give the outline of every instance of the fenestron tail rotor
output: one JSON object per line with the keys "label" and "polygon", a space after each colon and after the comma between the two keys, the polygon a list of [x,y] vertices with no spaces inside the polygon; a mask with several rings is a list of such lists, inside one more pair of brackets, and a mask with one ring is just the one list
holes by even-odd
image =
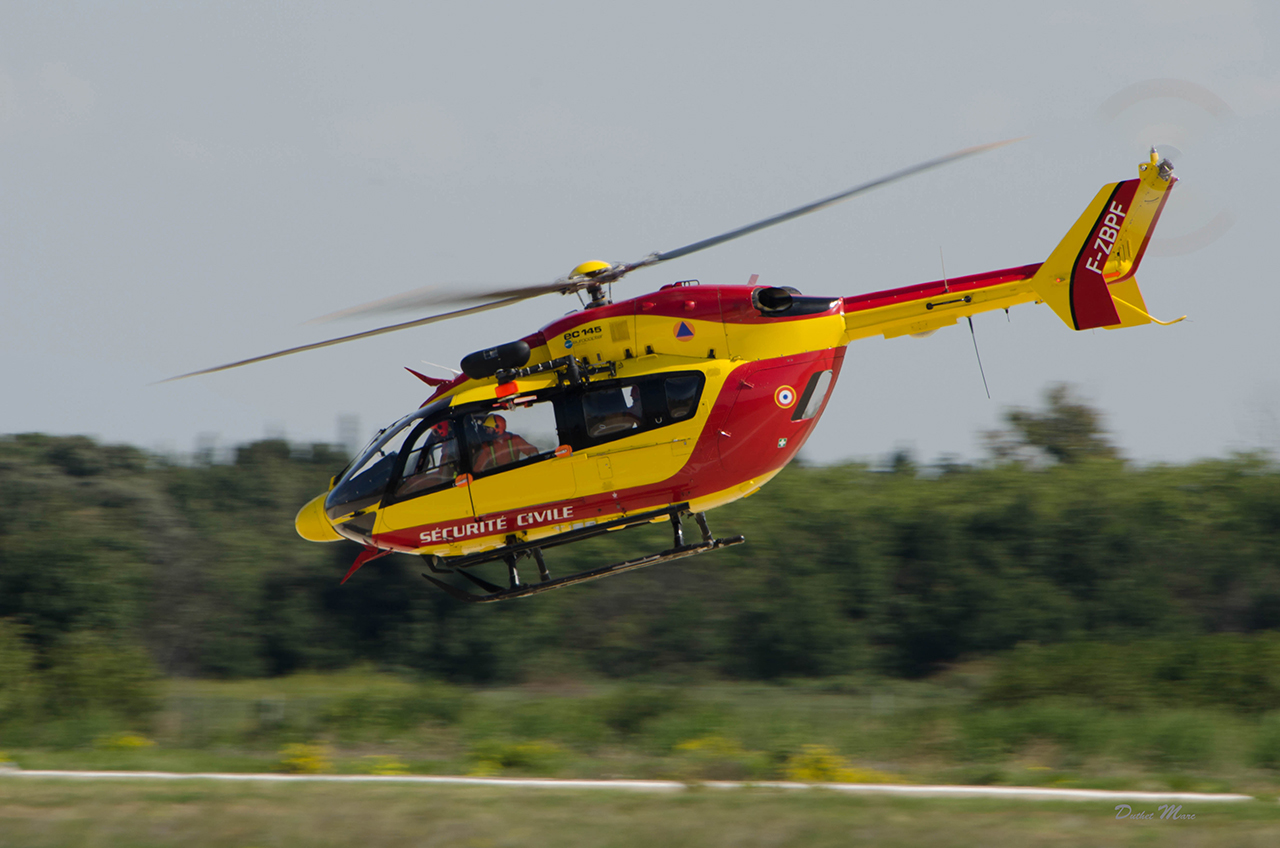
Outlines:
{"label": "fenestron tail rotor", "polygon": [[633,271],[689,255],[842,202],[865,192],[955,161],[1009,144],[1020,139],[1010,139],[963,149],[911,166],[793,209],[729,231],[667,251],[652,253],[634,262],[624,263],[594,261],[581,264],[566,276],[544,284],[471,289],[464,291],[429,288],[415,290],[335,313],[318,320],[325,320],[379,314],[453,304],[475,303],[479,305],[283,350],[173,377],[161,382],[212,373],[297,353],[494,309],[551,293],[570,294],[586,291],[593,307],[609,302],[605,287]]}

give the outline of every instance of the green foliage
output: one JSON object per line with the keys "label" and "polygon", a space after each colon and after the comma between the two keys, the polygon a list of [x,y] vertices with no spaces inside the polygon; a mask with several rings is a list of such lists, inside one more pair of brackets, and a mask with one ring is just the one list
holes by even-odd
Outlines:
{"label": "green foliage", "polygon": [[790,756],[784,766],[784,775],[787,780],[799,782],[840,783],[882,783],[899,782],[894,776],[877,770],[853,767],[828,746],[809,744]]}
{"label": "green foliage", "polygon": [[327,703],[319,712],[319,726],[346,738],[358,738],[371,735],[393,736],[428,723],[451,724],[457,722],[470,700],[465,692],[455,687],[438,684],[427,686],[418,686],[408,693],[372,692],[341,696]]}
{"label": "green foliage", "polygon": [[[226,678],[273,676],[369,665],[462,684],[604,678],[672,684],[723,678],[780,681],[875,672],[920,678],[963,658],[1067,641],[1122,647],[1158,636],[1171,640],[1141,661],[1124,648],[1097,651],[1099,668],[1065,648],[1059,675],[1042,681],[1032,667],[1010,666],[995,704],[1094,687],[1103,703],[1123,707],[1187,696],[1192,704],[1227,703],[1252,712],[1275,709],[1274,648],[1230,638],[1200,643],[1192,636],[1280,629],[1280,471],[1259,457],[1241,456],[1174,467],[1136,468],[1111,460],[1096,413],[1056,388],[1043,411],[1010,413],[1010,443],[1059,460],[921,469],[903,455],[888,474],[860,465],[787,468],[757,495],[710,514],[717,535],[745,534],[748,544],[521,602],[480,607],[460,604],[422,582],[418,561],[401,555],[372,562],[345,586],[337,582],[359,550],[354,544],[308,545],[293,530],[293,516],[346,461],[326,446],[299,447],[275,439],[243,446],[232,463],[180,465],[80,437],[16,436],[0,441],[0,617],[20,629],[23,647],[6,660],[13,638],[0,631],[0,660],[51,678],[77,705],[108,696],[82,693],[69,643],[142,645],[163,674]],[[548,551],[549,566],[557,576],[669,546],[669,528],[654,525]],[[665,691],[606,706],[604,732],[624,736],[663,723]],[[416,715],[410,707],[375,700],[341,707],[348,722],[366,710]],[[12,693],[29,686],[0,685],[0,712]],[[481,569],[490,579],[505,580],[501,563]],[[446,704],[426,708],[448,724]],[[146,709],[115,704],[116,715]],[[1124,678],[1152,680],[1150,691]]]}
{"label": "green foliage", "polygon": [[1079,401],[1068,384],[1056,384],[1045,391],[1045,410],[1041,412],[1018,409],[1009,410],[1004,414],[1010,430],[1006,432],[990,432],[986,434],[989,447],[999,460],[1023,459],[1028,451],[1037,452],[1056,462],[1075,463],[1093,459],[1117,459],[1118,453],[1105,437],[1098,411]]}
{"label": "green foliage", "polygon": [[497,740],[483,740],[473,745],[471,755],[474,763],[471,773],[477,776],[496,774],[508,770],[540,775],[553,774],[565,762],[567,752],[556,744],[540,740],[520,742],[512,742]]}
{"label": "green foliage", "polygon": [[755,780],[766,779],[772,776],[773,764],[767,753],[747,750],[736,740],[716,735],[709,735],[686,740],[675,746],[675,753],[678,759],[676,774],[682,780]]}
{"label": "green foliage", "polygon": [[159,706],[158,674],[145,651],[118,638],[85,631],[68,634],[49,654],[49,667],[41,677],[47,688],[46,708],[52,715],[69,716],[102,711],[138,725],[145,725]]}
{"label": "green foliage", "polygon": [[386,776],[393,776],[409,774],[408,766],[395,757],[388,755],[371,755],[364,758],[364,770],[367,774]]}
{"label": "green foliage", "polygon": [[623,736],[633,736],[639,733],[647,723],[682,706],[683,700],[678,692],[663,688],[628,685],[602,700],[597,705],[604,722],[610,729]]}
{"label": "green foliage", "polygon": [[95,747],[105,750],[120,751],[125,751],[151,747],[156,744],[153,740],[135,733],[125,732],[119,732],[101,737],[95,741]]}
{"label": "green foliage", "polygon": [[284,746],[280,751],[277,766],[278,770],[288,773],[299,774],[316,774],[332,772],[333,767],[331,759],[332,754],[328,747],[322,744],[293,743]]}
{"label": "green foliage", "polygon": [[1265,715],[1260,721],[1254,746],[1251,752],[1251,760],[1253,765],[1273,770],[1280,770],[1280,712],[1273,712]]}
{"label": "green foliage", "polygon": [[34,653],[26,641],[21,628],[5,620],[0,620],[0,726],[26,720],[40,702],[39,682],[34,671]]}
{"label": "green foliage", "polygon": [[1162,714],[1142,723],[1132,741],[1137,749],[1137,753],[1153,765],[1161,767],[1180,768],[1203,766],[1213,754],[1216,738],[1215,728],[1200,715],[1193,712],[1179,710]]}
{"label": "green foliage", "polygon": [[1044,646],[1025,643],[1003,658],[984,691],[985,700],[994,703],[1020,703],[1051,696],[1079,696],[1116,709],[1138,709],[1158,705],[1226,706],[1249,713],[1280,709],[1280,633],[1252,635],[1226,634],[1118,643],[1084,641]]}

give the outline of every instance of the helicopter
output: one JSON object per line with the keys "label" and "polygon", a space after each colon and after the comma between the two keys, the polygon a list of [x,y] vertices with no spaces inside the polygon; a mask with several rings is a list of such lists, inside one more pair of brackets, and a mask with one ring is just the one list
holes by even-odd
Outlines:
{"label": "helicopter", "polygon": [[[1073,330],[1126,328],[1159,321],[1149,314],[1134,276],[1174,182],[1173,166],[1153,149],[1135,178],[1103,186],[1045,262],[852,296],[806,296],[792,287],[701,284],[683,280],[631,299],[613,302],[611,285],[633,271],[691,254],[837,203],[883,185],[1008,143],[998,142],[953,152],[732,231],[629,263],[588,261],[551,283],[450,295],[424,289],[347,311],[346,315],[478,301],[476,305],[181,375],[193,376],[507,306],[549,293],[579,294],[583,307],[522,338],[466,355],[457,376],[446,380],[407,369],[434,390],[420,407],[384,429],[296,515],[296,531],[310,542],[355,541],[364,547],[341,582],[370,561],[395,552],[422,556],[430,583],[462,601],[484,603],[520,598],[741,544],[745,537],[715,538],[705,512],[754,494],[795,457],[821,417],[851,341],[874,336],[924,336],[975,314],[1032,302],[1046,304]],[[553,578],[543,552],[602,534],[659,522],[671,523],[672,547],[629,560]],[[477,575],[476,565],[505,562],[507,586]],[[537,566],[538,580],[525,582],[518,566],[525,559]],[[692,517],[699,537],[686,541],[684,521]],[[458,575],[470,584],[464,589],[442,577]]]}

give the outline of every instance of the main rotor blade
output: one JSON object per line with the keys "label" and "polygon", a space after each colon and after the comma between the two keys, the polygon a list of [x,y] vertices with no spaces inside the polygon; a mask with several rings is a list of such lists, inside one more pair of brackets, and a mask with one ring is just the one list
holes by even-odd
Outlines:
{"label": "main rotor blade", "polygon": [[361,316],[422,309],[433,306],[512,298],[522,299],[536,297],[561,290],[565,283],[564,279],[549,283],[466,291],[443,289],[435,286],[425,287],[328,314],[306,322],[312,324]]}
{"label": "main rotor blade", "polygon": [[280,351],[210,368],[195,371],[158,381],[162,383],[178,380],[193,376],[213,373],[301,352],[325,347],[359,339],[424,325],[506,306],[524,299],[524,297],[510,297],[476,306],[411,321],[390,325],[375,329]]}
{"label": "main rotor blade", "polygon": [[[576,278],[562,278],[551,283],[462,291],[426,287],[329,314],[308,323],[317,323],[344,318],[409,310],[456,303],[465,303],[489,299],[526,299],[557,292],[566,293],[580,289],[590,282],[604,284],[616,281],[631,271],[694,253],[838,203],[870,190],[936,167],[1021,140],[1016,138],[963,149],[892,173],[814,202],[728,232],[669,251],[651,254],[636,262],[617,265],[591,280]],[[461,311],[446,317],[469,313]]]}
{"label": "main rotor blade", "polygon": [[967,148],[906,168],[819,200],[725,233],[672,250],[653,254],[630,267],[642,267],[685,256],[844,201],[856,195],[921,172],[938,167],[947,163],[1013,143],[1023,139],[1015,138]]}

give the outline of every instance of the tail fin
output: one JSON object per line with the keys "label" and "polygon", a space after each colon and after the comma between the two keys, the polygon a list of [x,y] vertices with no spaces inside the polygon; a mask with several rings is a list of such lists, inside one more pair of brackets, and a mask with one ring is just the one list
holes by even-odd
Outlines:
{"label": "tail fin", "polygon": [[1176,177],[1172,176],[1173,165],[1167,160],[1159,160],[1153,148],[1150,161],[1139,166],[1139,178],[1104,186],[1031,281],[1037,296],[1046,303],[1073,329],[1114,328],[1142,325],[1153,320],[1148,314],[1134,276]]}

